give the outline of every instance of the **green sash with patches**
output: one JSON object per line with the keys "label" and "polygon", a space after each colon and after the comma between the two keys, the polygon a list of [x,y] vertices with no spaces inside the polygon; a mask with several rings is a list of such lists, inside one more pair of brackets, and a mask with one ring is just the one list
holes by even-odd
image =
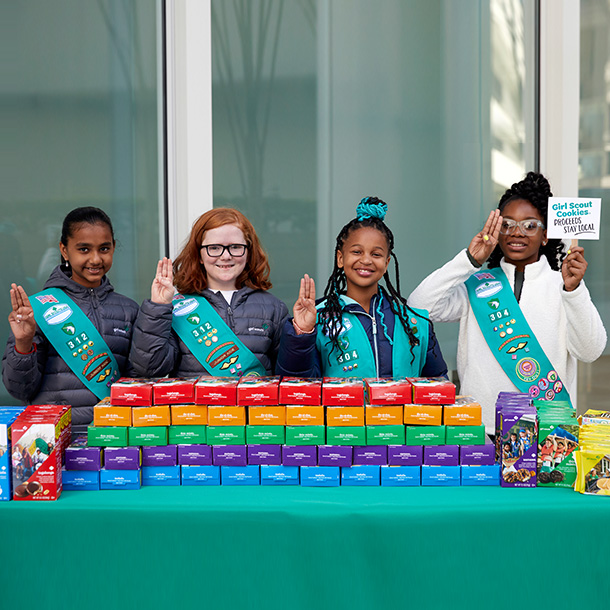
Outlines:
{"label": "green sash with patches", "polygon": [[[318,316],[317,348],[321,356],[321,363],[324,376],[337,377],[378,377],[377,360],[367,334],[357,314],[343,311],[341,321],[341,330],[338,337],[340,350],[334,349],[329,338],[323,334],[321,322]],[[395,318],[392,354],[392,371],[394,377],[420,376],[426,361],[429,335],[427,321],[420,318],[411,317],[407,319],[414,333],[419,338],[420,344],[414,347],[412,355],[408,336],[399,320]],[[376,333],[384,332],[373,319],[373,328]],[[344,305],[353,301],[341,296],[341,300]],[[428,316],[424,310],[414,310],[418,314]],[[324,305],[323,301],[317,307],[319,312]]]}
{"label": "green sash with patches", "polygon": [[547,357],[524,316],[503,270],[499,267],[473,274],[466,282],[470,303],[481,331],[492,353],[508,377],[520,392],[527,393],[533,398],[548,400],[570,400],[569,395],[552,364]]}
{"label": "green sash with patches", "polygon": [[84,385],[101,400],[110,395],[110,385],[121,376],[115,358],[99,332],[83,312],[64,291],[58,288],[50,288],[33,295],[30,301],[37,324],[59,355]]}
{"label": "green sash with patches", "polygon": [[194,356],[211,376],[228,376],[235,377],[245,375],[255,375],[262,376],[266,375],[266,370],[255,356],[240,340],[211,305],[204,297],[192,295],[186,296],[178,294],[173,298],[173,314],[172,327]]}

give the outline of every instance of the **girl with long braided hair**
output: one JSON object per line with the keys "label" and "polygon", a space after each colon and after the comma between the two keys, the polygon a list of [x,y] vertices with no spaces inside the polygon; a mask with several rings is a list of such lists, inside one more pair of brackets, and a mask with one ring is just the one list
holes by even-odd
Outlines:
{"label": "girl with long braided hair", "polygon": [[[523,180],[512,185],[501,198],[497,209],[491,212],[483,228],[457,256],[425,279],[409,297],[409,304],[415,307],[427,307],[434,322],[460,321],[457,361],[462,393],[475,396],[483,406],[483,419],[488,433],[493,433],[495,426],[495,403],[499,392],[528,392],[532,398],[551,400],[569,400],[576,384],[576,360],[591,362],[600,356],[606,346],[606,331],[583,280],[587,265],[582,247],[573,247],[566,253],[562,240],[548,239],[546,229],[548,200],[552,195],[549,181],[539,173],[529,172]],[[481,269],[486,261],[488,269]]]}
{"label": "girl with long braided hair", "polygon": [[[388,204],[375,197],[366,197],[357,206],[357,216],[342,228],[336,240],[334,268],[326,286],[322,301],[316,306],[314,280],[306,274],[301,280],[299,296],[293,308],[294,318],[285,324],[280,347],[277,372],[285,375],[306,376],[364,377],[443,376],[448,372],[426,311],[410,308],[400,291],[399,266],[394,251],[394,236],[384,221]],[[395,285],[390,278],[388,265],[394,259]]]}

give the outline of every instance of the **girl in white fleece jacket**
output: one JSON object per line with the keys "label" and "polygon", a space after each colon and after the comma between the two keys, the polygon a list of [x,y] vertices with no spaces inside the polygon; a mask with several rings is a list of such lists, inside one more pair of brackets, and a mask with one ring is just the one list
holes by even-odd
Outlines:
{"label": "girl in white fleece jacket", "polygon": [[505,273],[527,322],[574,402],[575,398],[576,361],[592,362],[602,354],[606,344],[606,331],[583,280],[587,265],[582,247],[574,247],[565,254],[563,241],[547,238],[545,227],[550,186],[544,175],[531,172],[521,182],[513,184],[500,199],[498,209],[490,213],[485,226],[457,256],[423,280],[410,296],[408,302],[411,307],[427,309],[432,322],[460,321],[457,360],[457,369],[461,384],[461,393],[477,397],[483,408],[483,421],[489,434],[495,431],[495,403],[499,391],[518,391],[492,353],[482,333],[470,303],[465,282],[487,262],[489,268],[501,267]]}

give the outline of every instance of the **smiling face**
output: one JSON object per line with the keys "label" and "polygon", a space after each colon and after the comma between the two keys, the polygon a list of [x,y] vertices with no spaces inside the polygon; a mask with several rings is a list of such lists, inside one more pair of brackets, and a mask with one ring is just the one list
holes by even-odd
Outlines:
{"label": "smiling face", "polygon": [[[249,250],[242,257],[233,257],[226,248],[220,257],[210,257],[205,248],[201,248],[201,262],[204,266],[208,282],[208,287],[212,290],[237,290],[236,281],[245,268],[248,260]],[[233,244],[248,244],[241,229],[237,225],[228,224],[217,228],[210,229],[204,233],[202,246],[215,244],[226,246]]]}
{"label": "smiling face", "polygon": [[[539,259],[539,252],[541,247],[547,240],[546,229],[538,229],[534,235],[527,237],[517,225],[511,235],[499,234],[499,244],[506,261],[516,266],[518,271],[523,271],[526,265],[535,262]],[[501,213],[503,218],[516,221],[533,220],[545,221],[538,209],[529,202],[523,199],[516,199],[506,204]]]}
{"label": "smiling face", "polygon": [[364,290],[377,291],[377,284],[386,272],[390,259],[386,237],[377,229],[372,227],[362,227],[351,232],[346,239],[341,250],[337,251],[337,266],[344,269],[347,283],[347,296],[354,298],[353,294]]}
{"label": "smiling face", "polygon": [[72,279],[77,283],[88,288],[98,287],[104,276],[110,269],[112,265],[115,245],[110,228],[104,223],[91,224],[87,223],[81,223],[74,226],[66,244],[60,243],[60,250],[63,257],[70,265],[72,272]]}

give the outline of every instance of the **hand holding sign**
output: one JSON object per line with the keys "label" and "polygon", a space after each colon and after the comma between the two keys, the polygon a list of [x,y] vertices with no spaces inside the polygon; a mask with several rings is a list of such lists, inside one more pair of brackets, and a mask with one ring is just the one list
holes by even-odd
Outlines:
{"label": "hand holding sign", "polygon": [[584,248],[577,246],[572,246],[569,251],[570,252],[566,257],[563,262],[561,270],[564,283],[565,290],[570,292],[577,288],[580,282],[583,278],[588,265],[587,261],[584,257]]}
{"label": "hand holding sign", "polygon": [[584,249],[578,246],[578,239],[595,240],[599,239],[601,199],[597,198],[590,199],[550,197],[548,205],[548,213],[547,234],[548,238],[571,239],[571,245],[561,269],[566,291],[572,291],[578,286],[584,275],[588,265],[584,255]]}

